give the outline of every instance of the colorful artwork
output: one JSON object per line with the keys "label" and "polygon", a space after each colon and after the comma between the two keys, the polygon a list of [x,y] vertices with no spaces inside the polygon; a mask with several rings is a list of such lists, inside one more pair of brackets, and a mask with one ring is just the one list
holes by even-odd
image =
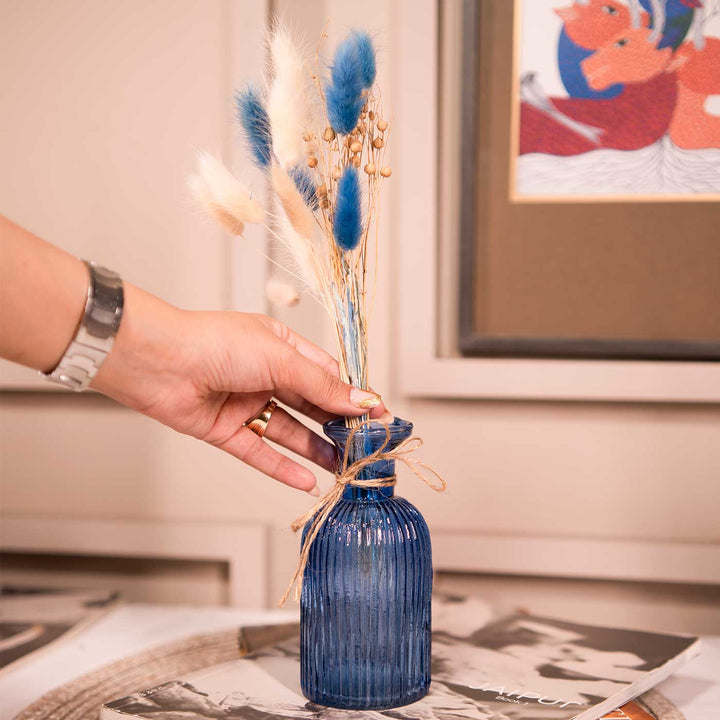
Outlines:
{"label": "colorful artwork", "polygon": [[514,161],[514,194],[516,199],[551,198],[614,198],[625,196],[694,200],[711,199],[720,193],[720,0],[564,0],[518,0],[516,20],[519,24],[515,68],[519,71],[517,145]]}

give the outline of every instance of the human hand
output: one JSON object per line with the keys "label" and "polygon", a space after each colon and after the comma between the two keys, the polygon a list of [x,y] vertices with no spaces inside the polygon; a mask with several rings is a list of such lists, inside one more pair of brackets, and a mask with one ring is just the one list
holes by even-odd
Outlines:
{"label": "human hand", "polygon": [[[337,363],[331,356],[278,321],[266,316],[231,312],[191,312],[179,310],[126,283],[123,319],[114,346],[91,385],[94,389],[173,428],[214,445],[283,483],[318,495],[314,473],[278,451],[243,425],[261,411],[271,397],[320,423],[338,416],[359,416],[369,412],[372,418],[391,419],[378,395],[355,388],[339,380]],[[278,405],[269,421],[265,437],[332,472],[336,457],[334,447]]]}

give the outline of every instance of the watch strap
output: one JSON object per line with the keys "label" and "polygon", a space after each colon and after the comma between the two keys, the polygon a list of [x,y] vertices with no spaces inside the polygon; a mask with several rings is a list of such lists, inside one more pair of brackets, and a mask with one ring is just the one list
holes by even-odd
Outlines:
{"label": "watch strap", "polygon": [[41,373],[46,379],[65,386],[76,391],[83,391],[92,380],[110,351],[119,328],[123,310],[124,297],[122,280],[119,275],[101,266],[85,260],[89,275],[87,298],[84,313],[74,337],[55,369],[48,373]]}

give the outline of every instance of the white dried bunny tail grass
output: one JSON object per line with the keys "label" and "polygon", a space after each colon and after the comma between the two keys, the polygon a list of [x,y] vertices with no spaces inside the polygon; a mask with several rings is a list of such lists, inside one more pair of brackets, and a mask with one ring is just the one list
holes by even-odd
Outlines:
{"label": "white dried bunny tail grass", "polygon": [[288,252],[293,259],[294,267],[291,273],[303,282],[311,293],[323,304],[327,304],[327,296],[330,274],[327,265],[327,253],[323,253],[321,249],[323,238],[320,230],[316,228],[315,232],[308,238],[304,237],[298,233],[281,208],[277,218],[274,234]]}
{"label": "white dried bunny tail grass", "polygon": [[314,216],[292,179],[277,163],[273,163],[271,173],[272,186],[280,201],[287,217],[295,231],[303,238],[310,240],[317,226]]}
{"label": "white dried bunny tail grass", "polygon": [[198,175],[205,183],[214,202],[243,222],[251,224],[257,224],[264,222],[264,211],[262,206],[252,195],[250,191],[241,181],[237,179],[219,159],[207,152],[201,152],[198,157],[197,168]]}
{"label": "white dried bunny tail grass", "polygon": [[298,290],[293,285],[272,276],[266,283],[266,294],[269,301],[274,305],[280,307],[291,307],[297,305],[300,300],[300,295]]}
{"label": "white dried bunny tail grass", "polygon": [[211,193],[203,178],[198,175],[193,175],[188,178],[188,187],[192,196],[202,207],[206,214],[218,223],[228,233],[234,235],[241,235],[244,231],[244,223],[215,202]]}
{"label": "white dried bunny tail grass", "polygon": [[270,122],[274,153],[283,168],[287,169],[304,159],[303,135],[312,128],[313,116],[313,90],[305,56],[288,29],[281,23],[277,21],[268,38],[271,75],[267,98],[267,111]]}
{"label": "white dried bunny tail grass", "polygon": [[308,240],[299,235],[286,216],[282,214],[278,221],[276,233],[278,238],[288,251],[293,259],[299,277],[308,287],[311,291],[315,292],[319,290],[312,249]]}

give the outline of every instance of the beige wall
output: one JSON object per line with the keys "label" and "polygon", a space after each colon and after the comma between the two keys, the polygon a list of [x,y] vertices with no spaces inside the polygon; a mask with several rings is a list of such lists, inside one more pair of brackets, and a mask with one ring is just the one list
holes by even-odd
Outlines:
{"label": "beige wall", "polygon": [[[117,268],[126,277],[185,307],[227,307],[235,286],[245,283],[241,272],[228,278],[229,243],[199,218],[187,199],[183,185],[197,148],[228,149],[231,132],[229,2],[127,2],[64,0],[34,4],[3,1],[2,46],[5,90],[1,210],[52,241]],[[392,242],[397,221],[391,182],[383,210],[384,229],[378,308],[372,331],[372,376],[394,412],[413,421],[424,440],[423,457],[445,476],[451,489],[441,498],[410,479],[403,480],[400,492],[419,504],[434,530],[465,530],[507,534],[720,542],[720,407],[526,402],[418,401],[396,394],[395,251]],[[291,520],[308,507],[308,497],[273,483],[220,452],[169,430],[96,396],[3,393],[0,435],[2,513],[12,515],[266,522],[272,529],[272,596],[279,596],[294,561],[296,542],[287,528]],[[400,22],[393,3],[303,2],[281,2],[289,18],[315,35],[332,10],[335,32],[357,21],[380,29],[386,106],[391,107],[403,80],[393,75],[393,38]],[[282,317],[318,341],[329,344],[316,308],[306,303]],[[423,182],[396,169],[392,182]],[[258,67],[247,67],[247,75],[258,75]]]}
{"label": "beige wall", "polygon": [[139,2],[118,3],[71,0],[19,3],[3,0],[0,28],[0,71],[2,75],[2,111],[0,208],[15,221],[79,255],[101,260],[133,281],[178,304],[216,308],[225,305],[227,288],[222,271],[227,259],[227,241],[193,210],[184,182],[198,148],[222,149],[231,134],[228,74],[227,3],[218,1]]}

